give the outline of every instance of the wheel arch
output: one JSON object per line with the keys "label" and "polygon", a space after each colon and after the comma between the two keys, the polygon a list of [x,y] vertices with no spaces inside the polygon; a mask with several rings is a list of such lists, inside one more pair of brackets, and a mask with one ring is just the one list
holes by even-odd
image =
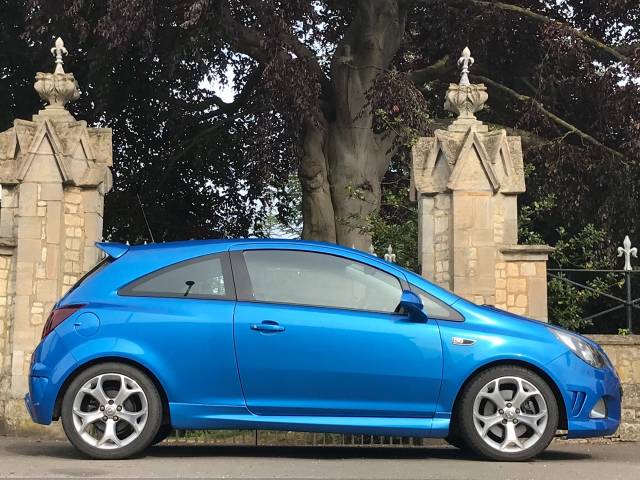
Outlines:
{"label": "wheel arch", "polygon": [[138,362],[129,358],[116,356],[107,356],[93,359],[79,365],[70,373],[64,381],[59,390],[54,404],[53,415],[53,420],[59,420],[61,413],[62,402],[65,393],[68,387],[74,379],[86,369],[99,364],[112,362],[125,364],[137,369],[144,373],[153,382],[157,389],[162,401],[163,415],[162,424],[170,424],[170,412],[168,398],[164,387],[155,374],[145,366]]}
{"label": "wheel arch", "polygon": [[568,421],[566,405],[561,392],[556,382],[549,374],[539,367],[532,363],[526,361],[514,359],[502,359],[490,362],[479,367],[468,376],[457,392],[453,405],[451,415],[451,427],[455,426],[457,419],[456,417],[460,400],[467,385],[478,375],[491,368],[499,366],[517,366],[529,369],[537,374],[545,380],[553,392],[555,397],[559,412],[559,421],[558,428],[562,430],[568,429]]}

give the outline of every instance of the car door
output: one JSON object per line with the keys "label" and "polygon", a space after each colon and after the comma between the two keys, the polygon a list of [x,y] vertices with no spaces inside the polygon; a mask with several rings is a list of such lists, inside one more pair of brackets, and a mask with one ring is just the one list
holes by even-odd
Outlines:
{"label": "car door", "polygon": [[[232,323],[235,306],[235,295],[229,255],[227,251],[187,259],[168,265],[163,261],[143,257],[141,261],[146,261],[151,272],[120,288],[118,292],[121,312],[130,316],[114,333],[120,343],[136,345],[136,351],[152,364],[161,365],[168,396],[172,403],[208,405],[242,405],[244,401],[237,373]],[[164,265],[158,269],[154,268],[156,264]]]}
{"label": "car door", "polygon": [[395,313],[405,281],[399,269],[377,259],[351,258],[336,248],[333,253],[287,248],[279,249],[268,246],[239,247],[231,255],[238,298],[234,320],[234,334],[240,378],[248,408],[257,415],[366,416],[375,417],[431,417],[434,413],[442,377],[442,359],[438,322],[412,323],[407,315]]}

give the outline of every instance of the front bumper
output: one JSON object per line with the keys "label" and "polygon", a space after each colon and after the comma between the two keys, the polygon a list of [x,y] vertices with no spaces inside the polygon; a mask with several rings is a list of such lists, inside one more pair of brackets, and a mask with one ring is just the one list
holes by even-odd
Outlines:
{"label": "front bumper", "polygon": [[[584,438],[606,436],[614,434],[620,425],[622,391],[620,381],[613,367],[607,366],[602,369],[593,368],[571,352],[567,352],[549,364],[548,368],[554,375],[562,394],[566,408],[567,427],[568,433],[566,438]],[[606,414],[604,418],[591,418],[590,414],[600,399],[604,400],[606,407]]]}

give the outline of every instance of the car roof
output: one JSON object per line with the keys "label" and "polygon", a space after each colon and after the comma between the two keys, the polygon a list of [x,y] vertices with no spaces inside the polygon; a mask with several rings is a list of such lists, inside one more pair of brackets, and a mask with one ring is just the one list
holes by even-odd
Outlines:
{"label": "car roof", "polygon": [[[308,248],[313,251],[329,253],[341,252],[350,257],[363,257],[379,261],[384,259],[365,251],[349,248],[336,244],[325,242],[294,239],[250,238],[242,239],[225,239],[191,240],[156,243],[148,243],[135,245],[113,242],[97,242],[96,246],[108,256],[115,259],[123,256],[127,257],[143,255],[151,255],[155,252],[159,253],[170,252],[178,257],[194,255],[201,255],[231,249],[235,247],[249,247],[253,246],[282,249],[290,247],[294,249],[303,249]],[[396,269],[399,265],[392,264]],[[129,251],[132,255],[125,255]]]}
{"label": "car roof", "polygon": [[107,255],[115,259],[123,259],[113,263],[113,267],[101,273],[101,275],[111,275],[110,271],[115,268],[113,283],[120,283],[130,277],[134,279],[148,272],[198,256],[202,256],[231,249],[235,246],[246,246],[250,248],[253,244],[257,249],[267,245],[274,248],[285,249],[290,246],[294,249],[303,250],[308,247],[310,251],[329,253],[343,252],[344,256],[356,260],[365,261],[370,264],[387,271],[395,271],[397,275],[403,276],[411,283],[431,294],[436,296],[450,305],[459,300],[458,296],[395,263],[390,263],[368,252],[350,248],[335,244],[326,242],[292,239],[246,238],[244,239],[224,239],[192,240],[158,243],[139,244],[130,246],[124,243],[108,242],[96,243],[97,247],[104,251]]}
{"label": "car roof", "polygon": [[342,249],[348,251],[352,249],[339,245],[327,242],[292,239],[262,238],[245,238],[241,239],[214,239],[177,241],[158,243],[150,243],[144,244],[132,245],[128,248],[133,251],[147,250],[167,248],[196,248],[210,245],[224,248],[232,245],[245,244],[261,244],[270,243],[274,245],[288,245],[326,247]]}

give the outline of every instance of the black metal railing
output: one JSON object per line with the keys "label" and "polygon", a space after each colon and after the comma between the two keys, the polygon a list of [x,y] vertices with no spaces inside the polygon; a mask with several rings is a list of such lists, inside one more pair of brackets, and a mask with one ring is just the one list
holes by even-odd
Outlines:
{"label": "black metal railing", "polygon": [[367,435],[320,433],[258,430],[175,430],[165,441],[165,443],[183,443],[215,445],[262,446],[325,446],[390,447],[396,446],[413,447],[420,447],[425,445],[425,439],[421,437],[407,437]]}
{"label": "black metal railing", "polygon": [[[576,288],[586,290],[591,292],[601,299],[605,299],[616,304],[613,306],[599,309],[595,312],[581,318],[579,322],[587,322],[624,309],[624,322],[626,326],[627,333],[633,333],[634,321],[634,309],[640,309],[640,298],[633,298],[632,278],[634,274],[640,273],[640,270],[596,269],[548,269],[547,274],[549,279],[554,279],[568,284]],[[622,281],[614,283],[616,287],[623,292],[620,296],[587,284],[568,277],[570,275],[579,275],[582,274],[596,274],[612,276],[622,276]]]}

